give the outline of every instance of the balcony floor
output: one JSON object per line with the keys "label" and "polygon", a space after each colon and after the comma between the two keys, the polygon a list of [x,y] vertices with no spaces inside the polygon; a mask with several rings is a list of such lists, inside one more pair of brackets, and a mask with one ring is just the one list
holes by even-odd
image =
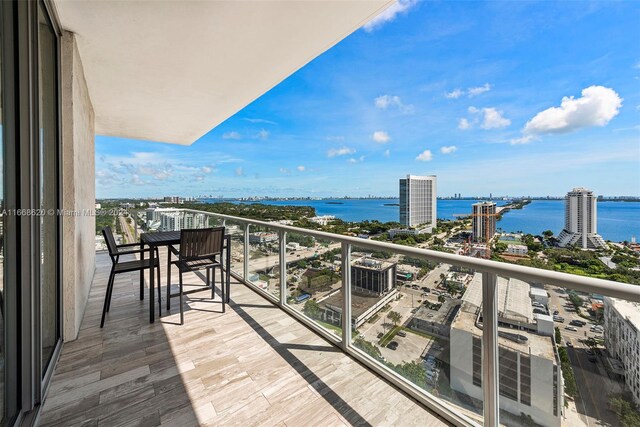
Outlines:
{"label": "balcony floor", "polygon": [[[281,426],[386,425],[448,425],[445,421],[400,392],[242,284],[232,282],[231,303],[222,314],[219,295],[212,303],[209,290],[189,295],[185,307],[185,325],[179,326],[178,299],[172,299],[172,309],[169,315],[163,307],[162,317],[153,324],[148,323],[148,300],[139,301],[138,273],[116,275],[111,309],[103,329],[98,327],[111,262],[106,254],[97,254],[96,272],[78,340],[65,344],[41,414],[40,425],[89,426],[154,425],[277,425]],[[185,283],[197,283],[196,275],[185,275]],[[166,254],[161,252],[161,260],[166,263]],[[163,267],[162,278],[167,278]]]}

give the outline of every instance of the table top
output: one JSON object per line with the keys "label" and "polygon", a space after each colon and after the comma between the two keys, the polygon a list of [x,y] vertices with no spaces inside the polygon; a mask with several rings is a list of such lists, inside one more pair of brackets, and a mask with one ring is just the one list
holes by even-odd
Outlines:
{"label": "table top", "polygon": [[[147,245],[154,246],[161,246],[165,245],[180,244],[181,231],[163,231],[161,232],[147,233],[141,233],[140,238],[141,242]],[[230,237],[230,234],[225,234],[225,240]]]}
{"label": "table top", "polygon": [[162,232],[146,233],[141,234],[140,239],[142,243],[149,245],[155,245],[153,246],[163,245],[178,244],[180,241],[180,231],[166,231]]}

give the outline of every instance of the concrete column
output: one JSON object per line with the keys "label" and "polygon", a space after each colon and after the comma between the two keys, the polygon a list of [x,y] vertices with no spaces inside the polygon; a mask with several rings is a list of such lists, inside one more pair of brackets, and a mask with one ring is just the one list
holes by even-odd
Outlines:
{"label": "concrete column", "polygon": [[62,223],[63,253],[62,290],[63,312],[63,341],[71,341],[77,338],[95,269],[95,216],[85,213],[95,209],[95,176],[94,113],[85,78],[82,63],[74,34],[64,31],[61,42],[62,174],[62,209],[80,213],[72,216],[64,216]]}

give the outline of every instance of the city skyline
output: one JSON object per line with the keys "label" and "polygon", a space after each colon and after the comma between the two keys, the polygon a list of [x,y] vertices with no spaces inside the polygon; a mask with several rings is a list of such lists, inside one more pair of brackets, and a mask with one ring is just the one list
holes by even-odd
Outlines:
{"label": "city skyline", "polygon": [[409,173],[419,175],[439,175],[439,195],[471,194],[563,195],[569,187],[586,186],[599,195],[640,195],[640,155],[638,114],[640,95],[636,89],[640,73],[640,51],[628,48],[629,35],[640,33],[635,26],[639,13],[633,4],[590,4],[422,3],[408,1],[397,15],[388,14],[342,41],[188,147],[100,136],[96,138],[96,197],[221,194],[228,197],[269,196],[355,196],[395,194],[396,179]]}

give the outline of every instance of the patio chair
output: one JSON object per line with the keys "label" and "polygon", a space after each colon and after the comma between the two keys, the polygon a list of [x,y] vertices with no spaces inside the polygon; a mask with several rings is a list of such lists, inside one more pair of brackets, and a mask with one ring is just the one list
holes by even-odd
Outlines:
{"label": "patio chair", "polygon": [[[225,227],[193,229],[182,229],[181,232],[179,249],[169,245],[167,283],[167,310],[170,310],[170,298],[179,296],[180,304],[180,325],[184,324],[183,295],[183,273],[206,269],[206,285],[211,287],[212,299],[215,299],[215,269],[220,268],[221,278],[222,312],[225,312],[225,292],[222,256]],[[171,264],[177,265],[179,272],[179,294],[171,294]],[[176,261],[171,261],[171,252],[178,257]]]}
{"label": "patio chair", "polygon": [[[113,288],[114,280],[116,274],[140,271],[140,300],[144,300],[144,270],[153,268],[157,268],[158,282],[158,298],[160,302],[160,271],[159,254],[156,247],[156,255],[152,266],[149,258],[142,259],[142,255],[146,252],[150,251],[150,248],[142,248],[141,244],[137,243],[117,245],[114,238],[111,228],[108,226],[101,229],[109,252],[112,263],[103,309],[100,325],[101,329],[104,325],[106,313],[109,312]],[[141,254],[140,259],[123,261],[119,258],[124,255],[132,255],[135,254]]]}

